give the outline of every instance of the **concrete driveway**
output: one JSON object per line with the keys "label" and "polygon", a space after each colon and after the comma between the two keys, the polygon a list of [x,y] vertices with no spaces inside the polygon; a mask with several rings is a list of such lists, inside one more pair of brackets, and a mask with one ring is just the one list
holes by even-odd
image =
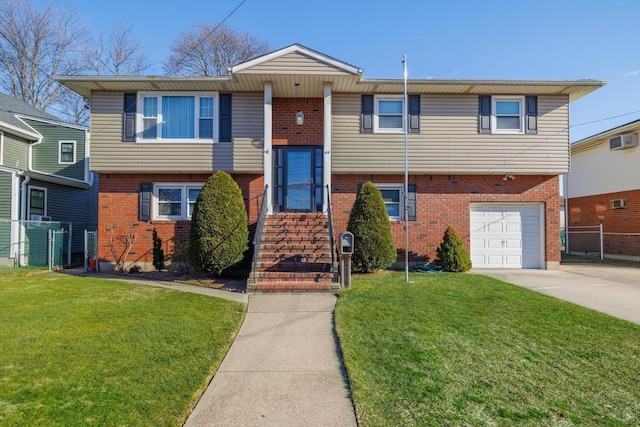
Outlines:
{"label": "concrete driveway", "polygon": [[472,273],[485,275],[589,308],[640,324],[640,268],[610,265],[578,264],[562,264],[559,270],[474,269]]}

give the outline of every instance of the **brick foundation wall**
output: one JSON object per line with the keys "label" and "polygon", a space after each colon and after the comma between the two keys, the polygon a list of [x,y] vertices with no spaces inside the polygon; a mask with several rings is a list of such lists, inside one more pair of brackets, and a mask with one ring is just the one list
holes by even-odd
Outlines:
{"label": "brick foundation wall", "polygon": [[[434,261],[436,248],[440,245],[445,230],[450,225],[458,230],[468,250],[470,245],[470,204],[498,202],[508,203],[543,202],[545,207],[545,257],[548,266],[560,262],[559,187],[557,176],[518,176],[512,181],[504,181],[501,176],[473,175],[418,175],[409,177],[409,183],[417,185],[417,220],[409,223],[410,259],[426,262]],[[354,203],[359,184],[369,181],[376,183],[404,183],[404,177],[399,175],[344,174],[332,176],[332,211],[336,233],[346,229],[350,211]],[[392,230],[398,253],[404,257],[404,221],[392,221]]]}
{"label": "brick foundation wall", "polygon": [[[272,142],[273,146],[292,145],[322,146],[324,141],[324,100],[321,98],[273,98],[272,105],[273,122],[272,127],[273,133]],[[304,123],[301,127],[296,124],[296,111],[301,110],[304,114]]]}
{"label": "brick foundation wall", "polygon": [[[640,256],[640,235],[618,234],[609,233],[640,233],[640,190],[627,191],[573,198],[568,199],[569,251],[573,253],[600,252],[600,246],[599,235],[596,229],[578,228],[603,225],[604,255]],[[614,209],[610,208],[610,200],[623,198],[627,200],[627,208]],[[593,233],[571,233],[571,231],[593,231]]]}
{"label": "brick foundation wall", "polygon": [[[117,240],[130,233],[136,234],[136,240],[127,258],[127,267],[133,263],[149,268],[153,260],[152,251],[153,247],[152,232],[155,227],[163,243],[165,254],[169,254],[171,249],[170,242],[173,235],[188,240],[190,229],[190,220],[162,220],[138,221],[140,184],[145,182],[158,183],[162,182],[179,183],[204,183],[211,174],[100,174],[100,187],[98,203],[99,247],[98,255],[101,262],[101,268],[109,269],[110,263],[114,262],[112,246],[120,253],[124,250],[125,246]],[[233,178],[241,188],[247,209],[250,226],[257,221],[264,190],[263,178],[262,174],[234,174]],[[111,245],[111,236],[116,240]]]}

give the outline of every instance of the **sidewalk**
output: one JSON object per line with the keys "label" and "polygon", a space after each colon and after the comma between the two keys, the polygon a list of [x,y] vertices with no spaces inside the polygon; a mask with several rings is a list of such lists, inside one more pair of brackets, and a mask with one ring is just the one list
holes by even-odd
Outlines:
{"label": "sidewalk", "polygon": [[356,426],[355,416],[333,329],[333,311],[336,301],[335,295],[319,294],[294,295],[252,294],[249,298],[248,312],[236,339],[204,394],[185,424],[186,427],[203,426]]}

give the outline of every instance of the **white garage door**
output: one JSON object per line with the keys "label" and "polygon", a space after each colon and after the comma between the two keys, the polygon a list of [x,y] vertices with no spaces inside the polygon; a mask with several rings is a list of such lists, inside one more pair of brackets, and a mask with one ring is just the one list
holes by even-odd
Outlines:
{"label": "white garage door", "polygon": [[472,205],[470,214],[471,230],[471,257],[474,268],[541,268],[542,264],[541,259],[541,211],[540,204],[532,205]]}

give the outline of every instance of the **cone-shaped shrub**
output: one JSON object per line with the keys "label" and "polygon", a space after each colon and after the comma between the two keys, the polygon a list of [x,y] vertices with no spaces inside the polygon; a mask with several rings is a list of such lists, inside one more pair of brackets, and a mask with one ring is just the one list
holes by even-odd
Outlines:
{"label": "cone-shaped shrub", "polygon": [[445,271],[450,272],[464,272],[471,269],[472,265],[468,251],[465,248],[461,238],[457,231],[453,227],[449,226],[445,231],[442,242],[436,251],[437,258],[436,263],[438,265]]}
{"label": "cone-shaped shrub", "polygon": [[395,262],[397,255],[391,231],[389,219],[381,192],[372,182],[366,182],[359,190],[349,218],[347,230],[354,234],[354,253],[352,257],[352,267],[354,271],[363,272],[370,272],[391,266]]}
{"label": "cone-shaped shrub", "polygon": [[219,171],[211,175],[203,187],[196,201],[192,215],[189,251],[189,258],[192,265],[201,270],[211,272],[219,275],[227,268],[242,260],[244,251],[248,248],[248,229],[247,216],[241,190],[237,184],[227,172]]}

